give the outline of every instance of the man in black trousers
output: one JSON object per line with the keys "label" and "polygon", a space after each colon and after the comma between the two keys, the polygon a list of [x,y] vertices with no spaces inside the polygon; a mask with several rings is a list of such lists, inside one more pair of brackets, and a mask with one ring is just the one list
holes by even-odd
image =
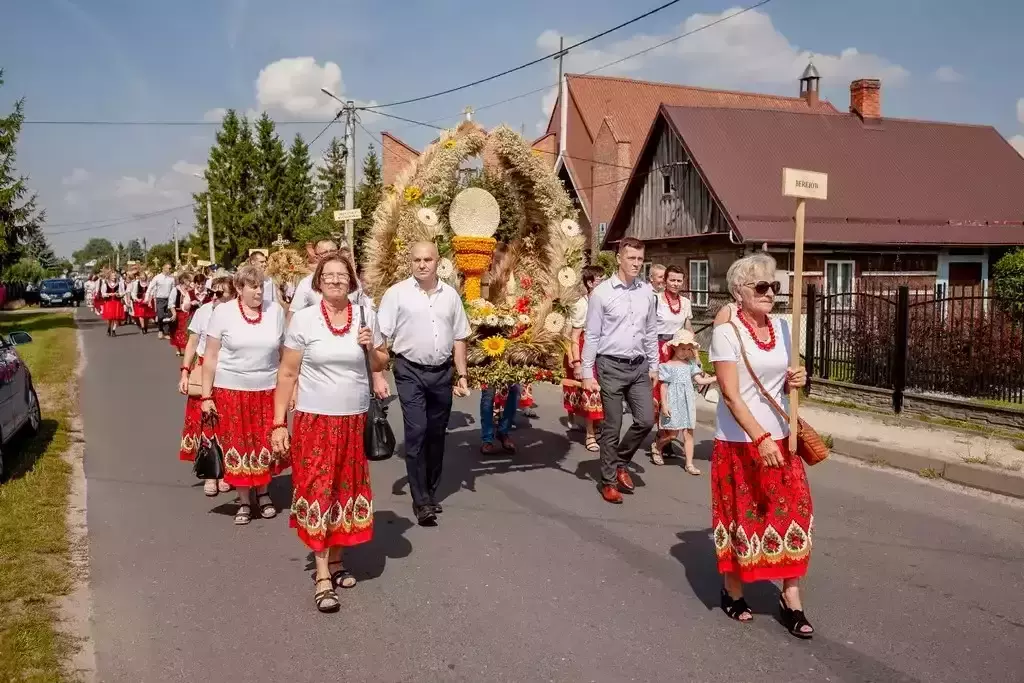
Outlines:
{"label": "man in black trousers", "polygon": [[404,420],[406,463],[414,513],[420,526],[433,526],[442,508],[435,497],[441,477],[446,435],[454,395],[468,396],[466,340],[470,334],[469,324],[459,292],[437,278],[438,252],[432,241],[414,244],[410,252],[412,277],[395,284],[384,293],[377,314],[377,321],[381,334],[390,341],[395,356],[394,375]]}

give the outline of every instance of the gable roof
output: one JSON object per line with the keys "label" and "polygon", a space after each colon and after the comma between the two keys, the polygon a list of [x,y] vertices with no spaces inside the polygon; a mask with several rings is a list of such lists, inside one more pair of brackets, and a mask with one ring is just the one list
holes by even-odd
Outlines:
{"label": "gable roof", "polygon": [[[805,113],[742,109],[663,107],[659,115],[680,141],[742,241],[785,243],[793,241],[793,199],[781,196],[782,168],[788,167],[828,173],[828,200],[807,202],[806,240],[811,243],[952,245],[975,246],[1024,244],[1024,160],[993,127],[885,118],[866,122],[856,115],[824,116]],[[616,241],[624,234],[630,213],[622,202],[608,231],[608,241]],[[647,175],[635,169],[626,194]],[[649,137],[645,148],[657,143]]]}
{"label": "gable roof", "polygon": [[631,142],[629,165],[634,165],[640,153],[639,143],[645,139],[662,104],[701,107],[734,107],[774,109],[792,111],[811,111],[823,114],[839,114],[834,105],[822,99],[812,108],[804,98],[720,90],[607,76],[567,74],[566,79],[571,109],[576,109],[584,127],[584,131],[572,131],[573,117],[569,116],[568,133],[560,131],[559,100],[553,108],[547,131],[566,136],[566,164],[572,167],[581,184],[578,193],[589,209],[590,172],[594,141],[606,116],[611,116],[615,123],[614,131],[617,139]]}

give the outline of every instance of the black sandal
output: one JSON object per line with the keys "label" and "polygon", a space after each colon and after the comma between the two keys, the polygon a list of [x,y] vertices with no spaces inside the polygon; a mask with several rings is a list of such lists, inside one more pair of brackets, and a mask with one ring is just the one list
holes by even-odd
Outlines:
{"label": "black sandal", "polygon": [[[348,589],[356,587],[357,581],[353,573],[344,567],[341,568],[331,573],[330,576],[333,585],[339,588]],[[329,565],[337,565],[343,562],[330,562]]]}
{"label": "black sandal", "polygon": [[250,523],[251,519],[251,505],[241,502],[234,518],[234,525],[246,525]]}
{"label": "black sandal", "polygon": [[[314,597],[314,601],[317,608],[321,613],[333,613],[340,610],[340,601],[333,587],[315,593]],[[332,582],[331,577],[318,578],[313,574],[313,580],[315,585],[325,582]]]}
{"label": "black sandal", "polygon": [[[812,638],[814,634],[813,626],[810,624],[802,610],[795,610],[786,606],[781,594],[779,603],[782,623],[793,636],[802,639],[808,640]],[[809,626],[810,631],[803,631]]]}
{"label": "black sandal", "polygon": [[[276,517],[278,511],[268,493],[264,493],[257,496],[257,504],[259,505],[260,515],[263,519],[270,519]],[[262,502],[265,498],[269,502]]]}
{"label": "black sandal", "polygon": [[[734,600],[723,587],[721,594],[721,607],[728,617],[742,623],[749,623],[753,621],[753,613],[746,602],[744,596]],[[743,614],[749,614],[751,618],[745,619],[741,618]]]}

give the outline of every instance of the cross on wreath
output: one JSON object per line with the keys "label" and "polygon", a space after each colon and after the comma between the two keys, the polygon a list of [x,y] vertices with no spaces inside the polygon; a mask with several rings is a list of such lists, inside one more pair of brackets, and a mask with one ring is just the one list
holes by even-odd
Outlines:
{"label": "cross on wreath", "polygon": [[282,234],[279,233],[276,240],[270,243],[280,251],[290,243],[290,241],[284,238]]}
{"label": "cross on wreath", "polygon": [[185,254],[184,254],[187,264],[193,263],[197,255],[193,251],[191,246]]}

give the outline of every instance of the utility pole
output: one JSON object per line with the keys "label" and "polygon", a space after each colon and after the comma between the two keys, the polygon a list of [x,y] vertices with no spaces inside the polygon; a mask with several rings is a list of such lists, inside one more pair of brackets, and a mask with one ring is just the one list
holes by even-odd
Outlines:
{"label": "utility pole", "polygon": [[[346,159],[345,176],[345,209],[350,210],[354,208],[355,162],[355,136],[356,114],[353,100],[348,100],[345,106],[346,119],[345,138]],[[348,247],[353,253],[355,248],[354,237],[354,221],[350,218],[346,223],[346,239]]]}
{"label": "utility pole", "polygon": [[142,250],[143,254],[142,259],[143,264],[147,263],[149,255],[148,254],[148,247],[146,238],[142,236],[141,240]]}
{"label": "utility pole", "polygon": [[214,227],[212,215],[212,205],[210,193],[208,188],[207,195],[207,206],[208,228],[208,235],[209,257],[211,264],[216,264],[214,240]]}
{"label": "utility pole", "polygon": [[179,243],[178,238],[178,220],[175,218],[173,228],[173,235],[175,254],[175,268],[179,267],[180,263]]}
{"label": "utility pole", "polygon": [[564,37],[560,35],[560,44],[559,51],[554,58],[558,63],[558,80],[559,88],[561,88],[563,77],[563,60],[567,52],[564,48]]}

